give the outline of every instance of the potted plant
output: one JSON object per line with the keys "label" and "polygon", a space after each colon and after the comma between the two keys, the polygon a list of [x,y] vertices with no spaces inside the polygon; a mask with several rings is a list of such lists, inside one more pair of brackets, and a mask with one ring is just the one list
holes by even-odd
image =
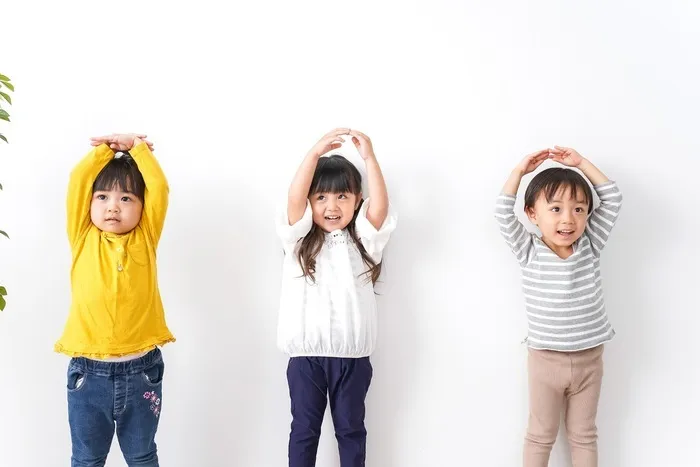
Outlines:
{"label": "potted plant", "polygon": [[[3,108],[3,105],[10,105],[12,102],[9,93],[14,91],[14,87],[11,82],[10,78],[4,75],[0,74],[0,119],[10,123],[9,113]],[[6,303],[5,297],[7,294],[6,288],[0,284],[0,311],[4,310]],[[6,143],[8,142],[7,138],[0,132],[0,139]],[[10,238],[9,237],[6,232],[0,229],[0,235]],[[2,190],[2,185],[0,182],[0,190]]]}

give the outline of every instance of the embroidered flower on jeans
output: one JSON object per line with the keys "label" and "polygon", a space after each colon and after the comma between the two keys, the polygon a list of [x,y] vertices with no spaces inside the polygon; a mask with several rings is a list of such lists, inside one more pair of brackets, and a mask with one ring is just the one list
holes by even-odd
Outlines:
{"label": "embroidered flower on jeans", "polygon": [[153,412],[156,417],[158,417],[160,413],[160,404],[161,400],[155,391],[149,391],[144,393],[143,397],[151,403],[149,409]]}

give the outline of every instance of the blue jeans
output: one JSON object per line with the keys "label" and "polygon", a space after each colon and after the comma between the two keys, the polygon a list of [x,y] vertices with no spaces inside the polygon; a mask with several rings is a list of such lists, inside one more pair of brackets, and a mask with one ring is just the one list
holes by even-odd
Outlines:
{"label": "blue jeans", "polygon": [[287,373],[291,402],[292,421],[288,453],[290,467],[315,467],[317,450],[326,406],[329,400],[339,451],[341,467],[365,467],[367,433],[364,425],[365,411],[365,398],[371,382],[373,370],[369,358],[301,357],[294,357],[289,360]]}
{"label": "blue jeans", "polygon": [[110,449],[115,431],[124,457],[129,467],[159,467],[155,439],[162,406],[162,382],[164,366],[160,349],[155,349],[142,357],[124,362],[101,362],[80,357],[71,359],[67,373],[68,410],[72,444],[72,467],[104,467]]}

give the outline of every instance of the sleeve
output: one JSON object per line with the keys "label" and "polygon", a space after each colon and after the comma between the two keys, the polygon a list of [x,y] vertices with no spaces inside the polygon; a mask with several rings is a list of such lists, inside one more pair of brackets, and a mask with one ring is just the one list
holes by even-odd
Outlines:
{"label": "sleeve", "polygon": [[611,181],[599,185],[593,186],[600,200],[600,205],[594,210],[589,219],[586,227],[585,234],[589,237],[594,254],[599,255],[607,242],[610,233],[617,220],[622,203],[622,194],[615,182]]}
{"label": "sleeve", "polygon": [[163,229],[169,202],[169,186],[165,175],[158,162],[146,143],[142,143],[129,151],[143,177],[146,186],[145,190],[143,211],[140,224],[151,241],[154,246],[157,246]]}
{"label": "sleeve", "polygon": [[384,249],[389,240],[391,234],[396,228],[398,217],[397,213],[390,203],[387,215],[380,229],[376,229],[367,218],[367,213],[370,199],[368,198],[362,205],[355,221],[356,232],[363,246],[372,259],[377,263],[381,262]]}
{"label": "sleeve", "polygon": [[305,211],[301,219],[291,226],[289,223],[287,209],[287,202],[284,203],[284,207],[279,209],[276,216],[276,230],[279,237],[283,244],[285,251],[289,252],[293,251],[295,246],[298,241],[306,236],[310,232],[313,225],[313,217],[310,202],[307,200]]}
{"label": "sleeve", "polygon": [[515,255],[518,262],[522,265],[528,264],[535,250],[532,236],[516,216],[514,210],[516,199],[513,195],[502,194],[498,196],[495,208],[495,216],[499,225],[499,229],[501,234]]}
{"label": "sleeve", "polygon": [[72,249],[82,236],[83,237],[90,227],[91,223],[90,216],[90,208],[92,197],[92,189],[96,178],[102,170],[114,156],[114,152],[106,144],[102,144],[89,152],[76,166],[70,174],[67,196],[67,233]]}

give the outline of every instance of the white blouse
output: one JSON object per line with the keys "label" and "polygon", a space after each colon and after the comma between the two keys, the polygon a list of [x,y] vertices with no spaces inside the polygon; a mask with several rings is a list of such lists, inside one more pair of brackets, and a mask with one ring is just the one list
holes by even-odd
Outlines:
{"label": "white blouse", "polygon": [[[283,269],[278,328],[278,347],[291,356],[314,356],[356,358],[369,356],[375,348],[377,320],[377,310],[373,285],[370,278],[364,273],[368,268],[353,241],[346,230],[337,230],[325,234],[325,241],[316,259],[314,282],[304,276],[296,253],[297,247],[313,226],[311,205],[308,201],[303,218],[293,225],[289,225],[286,207],[278,213],[276,221],[278,234],[282,241],[285,254]],[[382,260],[382,253],[397,222],[397,216],[391,206],[383,224],[378,231],[366,217],[369,200],[365,200],[355,221],[356,233],[367,252],[377,264]]]}

